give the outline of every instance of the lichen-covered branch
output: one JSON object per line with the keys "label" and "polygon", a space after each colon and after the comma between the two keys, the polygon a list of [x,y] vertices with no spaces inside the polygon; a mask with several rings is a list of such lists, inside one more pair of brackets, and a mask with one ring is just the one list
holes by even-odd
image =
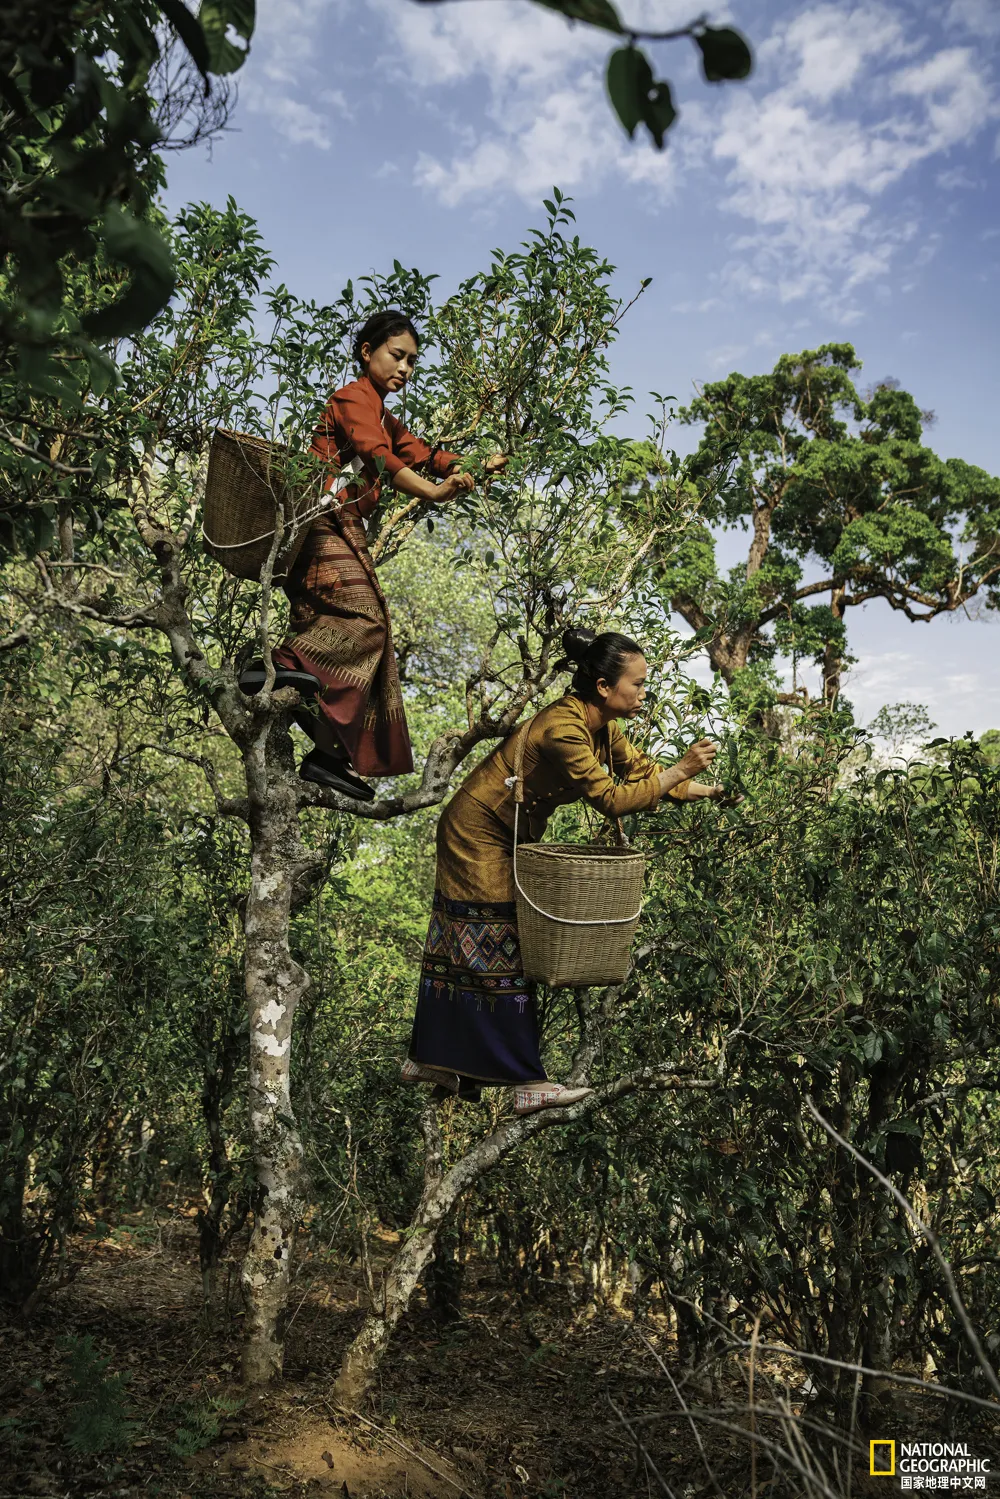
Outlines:
{"label": "lichen-covered branch", "polygon": [[[479,1141],[449,1169],[443,1170],[441,1134],[437,1121],[438,1104],[428,1100],[422,1119],[425,1148],[424,1185],[420,1200],[386,1275],[382,1292],[345,1354],[333,1391],[333,1401],[349,1409],[356,1408],[369,1388],[395,1328],[406,1309],[433,1251],[438,1233],[460,1197],[503,1160],[543,1131],[573,1123],[636,1091],[710,1091],[720,1087],[720,1078],[645,1068],[600,1086],[584,1099],[563,1109],[548,1109],[523,1118],[513,1118]],[[592,1028],[585,1024],[573,1066],[575,1083],[581,1081],[583,1061],[594,1041]],[[605,991],[601,1003],[610,1006],[615,990]]]}

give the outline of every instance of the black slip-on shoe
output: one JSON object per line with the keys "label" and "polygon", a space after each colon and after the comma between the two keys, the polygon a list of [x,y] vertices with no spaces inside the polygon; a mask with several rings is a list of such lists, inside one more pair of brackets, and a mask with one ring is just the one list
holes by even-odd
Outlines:
{"label": "black slip-on shoe", "polygon": [[319,751],[312,751],[304,759],[299,770],[300,778],[329,788],[360,801],[372,801],[375,797],[374,789],[349,769],[346,761],[334,758]]}
{"label": "black slip-on shoe", "polygon": [[[321,683],[315,675],[300,669],[275,666],[274,690],[291,686],[304,698],[310,698],[320,691]],[[238,679],[238,684],[241,691],[247,695],[255,695],[263,689],[266,678],[265,666],[262,660],[253,660],[244,667]]]}

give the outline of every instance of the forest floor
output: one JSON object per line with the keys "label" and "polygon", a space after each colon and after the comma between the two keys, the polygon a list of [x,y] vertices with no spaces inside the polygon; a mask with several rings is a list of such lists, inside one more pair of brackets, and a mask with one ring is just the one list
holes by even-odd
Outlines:
{"label": "forest floor", "polygon": [[[360,1269],[319,1253],[304,1258],[293,1293],[284,1382],[257,1404],[246,1402],[237,1383],[241,1318],[235,1311],[206,1334],[202,1314],[193,1217],[151,1209],[124,1217],[106,1237],[82,1239],[71,1247],[80,1270],[72,1282],[41,1303],[30,1322],[5,1327],[0,1375],[0,1496],[4,1499],[344,1499],[627,1499],[670,1492],[678,1499],[734,1499],[752,1493],[746,1439],[706,1427],[703,1455],[654,1354],[625,1315],[571,1305],[565,1286],[529,1303],[512,1294],[489,1266],[470,1267],[463,1285],[461,1318],[441,1327],[420,1295],[400,1328],[365,1416],[347,1416],[330,1406],[329,1395],[342,1351],[360,1321],[364,1299]],[[622,1419],[655,1411],[668,1413],[640,1430],[664,1484],[652,1477]],[[83,1440],[118,1424],[117,1457],[95,1456],[80,1449]],[[866,1476],[867,1463],[855,1465],[854,1499],[888,1492]],[[762,1461],[754,1492],[762,1499],[776,1491]],[[717,1390],[713,1399],[745,1404],[745,1389]],[[670,1343],[662,1337],[660,1353],[671,1366]],[[233,1264],[231,1303],[238,1302]]]}

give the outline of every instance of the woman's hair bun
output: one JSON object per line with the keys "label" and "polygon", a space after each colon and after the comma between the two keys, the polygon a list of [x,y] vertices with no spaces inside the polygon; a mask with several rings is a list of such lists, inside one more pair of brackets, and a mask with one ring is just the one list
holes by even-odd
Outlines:
{"label": "woman's hair bun", "polygon": [[586,656],[589,649],[596,638],[595,632],[589,629],[581,627],[571,627],[566,630],[562,637],[562,647],[568,660],[577,663],[582,662]]}

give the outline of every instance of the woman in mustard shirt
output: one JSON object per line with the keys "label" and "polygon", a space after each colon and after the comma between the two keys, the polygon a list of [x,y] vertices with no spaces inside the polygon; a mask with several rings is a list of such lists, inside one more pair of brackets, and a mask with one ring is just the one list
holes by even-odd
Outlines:
{"label": "woman in mustard shirt", "polygon": [[[541,1062],[534,987],[522,977],[513,880],[513,792],[515,732],[469,775],[443,813],[438,824],[436,885],[408,1059],[403,1063],[402,1081],[430,1083],[474,1095],[479,1084],[514,1086],[516,1114],[573,1103],[591,1090],[570,1089],[547,1079]],[[692,778],[711,765],[717,747],[706,740],[697,741],[677,764],[666,768],[647,758],[620,731],[615,720],[637,717],[644,699],[647,664],[640,646],[623,634],[568,630],[562,645],[576,667],[570,693],[540,711],[529,723],[522,766],[528,840],[538,841],[554,808],[583,799],[609,818],[654,809],[664,795],[682,802],[724,795],[722,786],[695,784]]]}

